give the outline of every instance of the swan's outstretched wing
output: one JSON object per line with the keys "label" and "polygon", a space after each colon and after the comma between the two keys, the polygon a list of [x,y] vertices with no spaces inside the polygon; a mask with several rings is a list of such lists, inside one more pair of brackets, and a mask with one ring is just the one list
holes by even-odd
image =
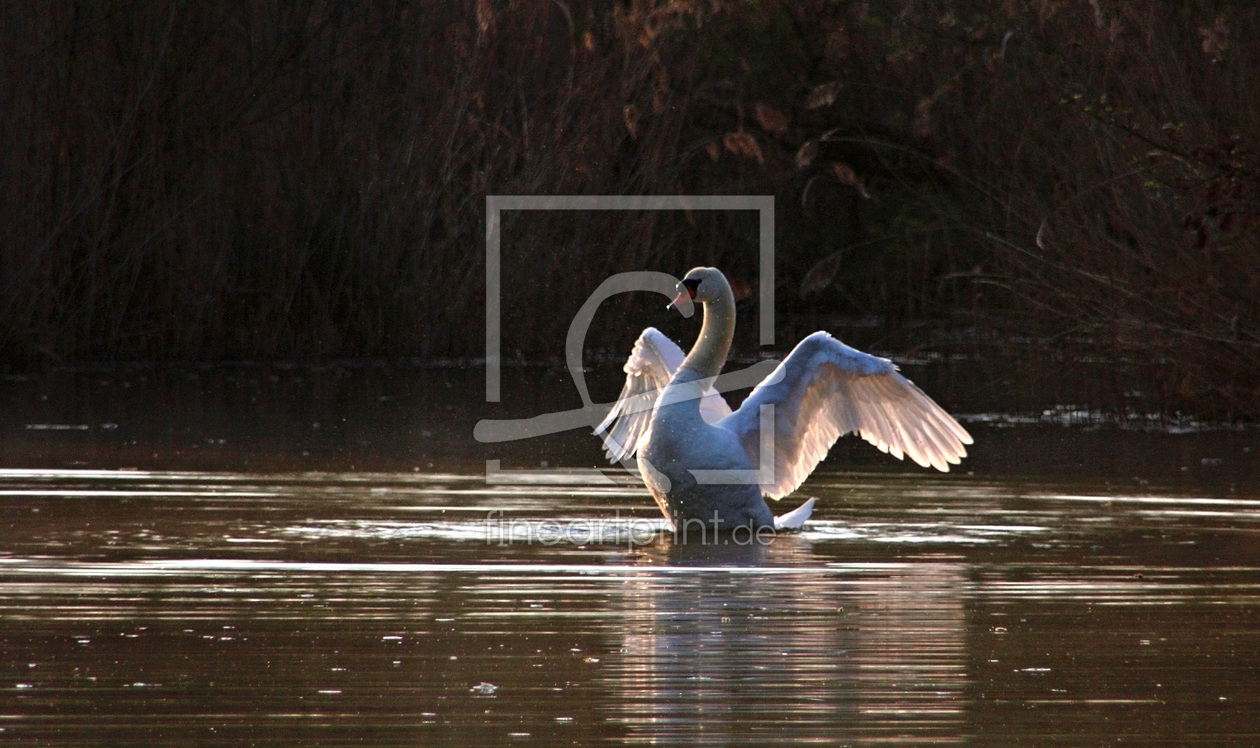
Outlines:
{"label": "swan's outstretched wing", "polygon": [[[647,434],[654,406],[661,392],[681,365],[685,357],[678,345],[654,328],[648,327],[641,333],[624,367],[627,377],[622,391],[612,409],[594,431],[604,439],[606,455],[612,463],[622,461],[636,454],[643,437]],[[710,386],[701,401],[701,414],[705,421],[713,423],[729,415],[731,411],[726,401]]]}
{"label": "swan's outstretched wing", "polygon": [[738,433],[754,466],[760,464],[760,405],[774,405],[774,470],[771,481],[761,483],[764,494],[776,499],[791,493],[806,479],[840,436],[853,431],[881,450],[900,459],[905,455],[920,465],[945,471],[967,454],[964,445],[973,443],[971,436],[951,416],[904,376],[886,359],[855,350],[822,331],[806,337],[777,368],[722,425]]}

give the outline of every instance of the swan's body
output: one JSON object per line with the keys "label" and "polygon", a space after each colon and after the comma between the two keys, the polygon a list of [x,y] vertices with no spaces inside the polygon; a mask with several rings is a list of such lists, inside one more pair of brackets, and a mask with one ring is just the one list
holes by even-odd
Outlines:
{"label": "swan's body", "polygon": [[852,349],[822,331],[806,337],[734,412],[712,386],[727,357],[734,331],[735,309],[733,294],[724,276],[714,268],[695,268],[679,284],[681,292],[671,307],[693,300],[703,303],[704,319],[699,338],[685,359],[680,348],[653,327],[643,330],[625,367],[627,378],[620,398],[595,432],[603,437],[608,458],[616,463],[635,456],[646,486],[677,531],[697,521],[706,529],[799,527],[809,516],[814,500],[776,520],[764,497],[779,499],[797,489],[842,434],[854,432],[886,453],[946,472],[964,456],[972,438],[952,417],[900,373],[890,361]]}

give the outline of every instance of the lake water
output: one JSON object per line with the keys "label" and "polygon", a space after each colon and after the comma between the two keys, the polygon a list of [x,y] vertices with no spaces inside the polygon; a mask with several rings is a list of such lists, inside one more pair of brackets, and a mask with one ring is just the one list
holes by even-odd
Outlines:
{"label": "lake water", "polygon": [[[581,485],[599,450],[586,433],[510,448],[469,445],[472,424],[486,406],[445,393],[452,376],[352,377],[293,395],[295,373],[181,378],[195,391],[154,394],[135,374],[82,374],[60,384],[23,379],[4,384],[8,413],[0,430],[0,741],[38,745],[407,744],[766,743],[1036,745],[1255,745],[1260,743],[1260,511],[1254,432],[1165,434],[1055,427],[992,428],[972,422],[978,443],[960,472],[938,475],[845,443],[799,493],[820,499],[806,530],[764,543],[674,544],[642,486],[611,471],[604,485]],[[522,471],[488,484],[485,459]]]}

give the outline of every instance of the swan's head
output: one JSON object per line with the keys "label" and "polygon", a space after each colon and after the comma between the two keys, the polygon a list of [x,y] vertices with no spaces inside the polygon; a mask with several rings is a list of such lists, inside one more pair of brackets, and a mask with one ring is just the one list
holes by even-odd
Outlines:
{"label": "swan's head", "polygon": [[729,285],[724,275],[716,268],[698,267],[689,271],[676,287],[680,293],[668,307],[676,308],[686,316],[690,316],[689,312],[692,303],[705,303],[716,302],[729,293]]}

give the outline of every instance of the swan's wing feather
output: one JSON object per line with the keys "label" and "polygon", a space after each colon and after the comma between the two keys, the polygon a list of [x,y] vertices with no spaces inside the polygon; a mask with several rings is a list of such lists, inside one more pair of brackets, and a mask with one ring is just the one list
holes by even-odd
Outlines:
{"label": "swan's wing feather", "polygon": [[[627,375],[622,391],[612,409],[594,431],[604,439],[606,455],[611,462],[620,462],[634,455],[648,431],[653,409],[661,391],[669,382],[684,360],[684,354],[677,344],[654,328],[648,327],[641,333],[623,369]],[[706,390],[700,405],[701,415],[708,422],[713,423],[729,415],[731,411],[726,401],[711,387]]]}
{"label": "swan's wing feather", "polygon": [[636,453],[639,441],[647,431],[656,399],[684,360],[683,352],[674,342],[652,327],[647,327],[639,336],[623,368],[626,378],[622,391],[608,414],[595,429],[595,433],[603,438],[606,455],[611,462],[623,461]]}
{"label": "swan's wing feather", "polygon": [[919,465],[945,471],[967,454],[964,445],[973,443],[971,436],[951,416],[897,370],[891,361],[851,348],[822,331],[807,337],[722,425],[738,434],[754,466],[760,463],[760,410],[763,405],[774,405],[774,471],[769,481],[762,484],[763,493],[777,499],[794,491],[814,469],[841,435],[854,432],[881,450],[900,459],[907,456]]}

